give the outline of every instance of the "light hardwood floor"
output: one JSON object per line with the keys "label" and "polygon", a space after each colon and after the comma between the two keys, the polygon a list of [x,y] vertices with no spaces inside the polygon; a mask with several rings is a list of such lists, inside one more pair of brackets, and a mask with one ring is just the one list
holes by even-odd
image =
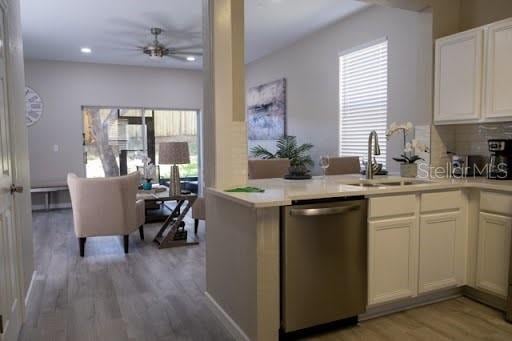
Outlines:
{"label": "light hardwood floor", "polygon": [[[203,295],[205,288],[205,271],[204,225],[200,225],[200,238],[202,242],[199,246],[159,250],[151,242],[159,224],[146,226],[146,241],[140,241],[137,232],[130,237],[130,255],[124,255],[120,238],[92,238],[87,241],[85,259],[78,257],[78,245],[72,229],[72,215],[70,210],[34,213],[35,258],[37,274],[26,322],[19,337],[21,341],[72,340],[232,340],[231,336],[210,311]],[[452,300],[364,322],[357,327],[319,335],[316,340],[512,340],[512,324],[505,323],[502,313],[464,298]]]}

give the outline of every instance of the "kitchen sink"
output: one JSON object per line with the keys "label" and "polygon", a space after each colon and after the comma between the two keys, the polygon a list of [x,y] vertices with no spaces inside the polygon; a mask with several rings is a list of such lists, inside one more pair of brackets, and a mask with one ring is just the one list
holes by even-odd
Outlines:
{"label": "kitchen sink", "polygon": [[406,186],[431,183],[431,181],[425,180],[413,180],[391,181],[380,181],[364,180],[360,180],[360,181],[352,183],[348,183],[348,185],[366,187],[375,187],[398,186]]}

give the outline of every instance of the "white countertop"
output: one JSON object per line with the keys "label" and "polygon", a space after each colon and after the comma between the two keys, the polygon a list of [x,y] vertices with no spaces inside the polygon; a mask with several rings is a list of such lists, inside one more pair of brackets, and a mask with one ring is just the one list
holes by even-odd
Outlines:
{"label": "white countertop", "polygon": [[[209,188],[208,194],[220,196],[246,206],[257,208],[274,207],[291,205],[293,200],[302,200],[357,196],[369,197],[387,194],[410,193],[434,190],[465,188],[473,188],[512,192],[512,180],[490,180],[485,178],[443,179],[412,179],[393,176],[377,176],[369,182],[379,183],[379,187],[366,187],[358,184],[361,180],[366,181],[363,176],[355,175],[336,175],[338,176],[314,177],[310,180],[288,180],[277,178],[273,179],[251,180],[242,186],[252,186],[264,189],[265,193],[233,193],[225,192],[225,189]],[[400,182],[402,181],[419,181],[412,185],[386,185],[385,182]]]}

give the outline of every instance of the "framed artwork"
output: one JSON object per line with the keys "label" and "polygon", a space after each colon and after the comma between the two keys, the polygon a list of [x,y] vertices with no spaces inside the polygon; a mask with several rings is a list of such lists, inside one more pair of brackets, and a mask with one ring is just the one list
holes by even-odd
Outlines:
{"label": "framed artwork", "polygon": [[247,114],[248,128],[248,140],[276,140],[286,134],[286,80],[285,78],[248,89],[247,102],[248,110]]}

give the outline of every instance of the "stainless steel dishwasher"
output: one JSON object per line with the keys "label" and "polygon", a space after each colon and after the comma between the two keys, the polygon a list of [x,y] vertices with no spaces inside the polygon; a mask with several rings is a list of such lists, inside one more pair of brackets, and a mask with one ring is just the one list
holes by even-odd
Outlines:
{"label": "stainless steel dishwasher", "polygon": [[367,299],[367,204],[365,198],[357,197],[350,200],[328,200],[296,202],[291,206],[281,208],[281,334],[286,335],[315,327],[336,326],[337,322],[350,321],[357,324],[357,315],[365,311]]}

